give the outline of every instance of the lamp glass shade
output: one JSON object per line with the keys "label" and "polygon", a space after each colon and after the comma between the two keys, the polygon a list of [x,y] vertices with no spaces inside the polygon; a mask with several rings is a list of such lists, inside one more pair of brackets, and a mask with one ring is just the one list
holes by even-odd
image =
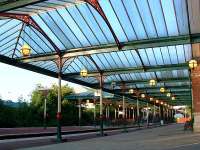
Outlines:
{"label": "lamp glass shade", "polygon": [[167,97],[171,97],[171,93],[167,93]]}
{"label": "lamp glass shade", "polygon": [[163,105],[163,102],[159,103],[162,105]]}
{"label": "lamp glass shade", "polygon": [[156,100],[156,103],[159,103],[159,100]]}
{"label": "lamp glass shade", "polygon": [[192,69],[196,68],[198,64],[196,60],[190,60],[189,63],[189,68]]}
{"label": "lamp glass shade", "polygon": [[145,94],[141,94],[141,97],[144,98],[145,98]]}
{"label": "lamp glass shade", "polygon": [[165,88],[161,87],[163,88],[160,88],[160,92],[163,93],[165,92]]}
{"label": "lamp glass shade", "polygon": [[29,56],[30,56],[31,52],[31,49],[29,45],[25,43],[22,47],[21,50],[21,52],[24,57]]}
{"label": "lamp glass shade", "polygon": [[153,101],[153,98],[151,96],[150,101]]}
{"label": "lamp glass shade", "polygon": [[88,73],[89,72],[85,69],[82,69],[80,72],[80,76],[83,77],[87,77]]}
{"label": "lamp glass shade", "polygon": [[156,84],[156,80],[152,79],[149,81],[149,85],[151,86],[155,86]]}
{"label": "lamp glass shade", "polygon": [[175,97],[173,95],[171,99],[174,100],[175,100]]}
{"label": "lamp glass shade", "polygon": [[130,94],[133,94],[134,92],[133,88],[132,90],[131,88],[129,91]]}

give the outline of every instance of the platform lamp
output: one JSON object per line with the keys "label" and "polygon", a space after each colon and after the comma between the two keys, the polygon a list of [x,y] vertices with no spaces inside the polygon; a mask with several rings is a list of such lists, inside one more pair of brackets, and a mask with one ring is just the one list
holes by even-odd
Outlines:
{"label": "platform lamp", "polygon": [[129,89],[129,94],[133,94],[134,92],[134,90],[133,89]]}
{"label": "platform lamp", "polygon": [[141,98],[145,98],[146,97],[145,94],[141,94]]}
{"label": "platform lamp", "polygon": [[171,99],[174,100],[175,100],[175,96],[172,96]]}
{"label": "platform lamp", "polygon": [[192,69],[196,68],[198,65],[198,64],[197,60],[192,59],[192,60],[189,61],[189,68]]}
{"label": "platform lamp", "polygon": [[87,68],[86,70],[85,68],[80,71],[80,76],[85,78],[89,75],[88,74]]}
{"label": "platform lamp", "polygon": [[30,46],[26,43],[22,46],[21,50],[21,54],[22,52],[23,57],[27,57],[30,56],[31,52],[31,50]]}
{"label": "platform lamp", "polygon": [[161,87],[160,90],[161,93],[164,93],[165,92],[165,88],[163,87]]}
{"label": "platform lamp", "polygon": [[153,97],[150,97],[150,101],[153,101],[154,100]]}
{"label": "platform lamp", "polygon": [[170,92],[166,94],[168,96],[166,97],[171,97],[171,93]]}
{"label": "platform lamp", "polygon": [[155,86],[156,84],[156,80],[152,79],[149,81],[149,85],[151,86]]}
{"label": "platform lamp", "polygon": [[160,103],[159,102],[159,100],[156,100],[156,104]]}

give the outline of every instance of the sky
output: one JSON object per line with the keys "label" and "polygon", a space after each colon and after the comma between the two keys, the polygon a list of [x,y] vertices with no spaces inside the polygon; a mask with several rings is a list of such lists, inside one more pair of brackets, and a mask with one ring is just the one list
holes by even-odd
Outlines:
{"label": "sky", "polygon": [[[4,100],[10,100],[17,101],[18,98],[22,96],[22,97],[28,101],[30,101],[30,96],[32,91],[35,89],[36,85],[40,83],[41,84],[45,87],[51,87],[52,84],[57,84],[57,79],[37,73],[30,71],[22,69],[8,65],[1,63],[0,64],[0,98],[2,98]],[[62,85],[67,84],[72,87],[73,87],[76,93],[85,92],[86,90],[83,86],[79,86],[79,85],[64,81],[62,81]]]}

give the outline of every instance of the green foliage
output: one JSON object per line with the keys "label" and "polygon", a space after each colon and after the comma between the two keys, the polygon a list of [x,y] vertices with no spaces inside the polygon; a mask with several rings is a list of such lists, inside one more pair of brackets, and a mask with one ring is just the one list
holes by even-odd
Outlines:
{"label": "green foliage", "polygon": [[[44,103],[46,98],[47,104],[47,126],[56,126],[57,124],[56,118],[57,108],[58,86],[56,85],[52,85],[52,87],[46,92],[44,92],[42,85],[38,84],[35,89],[32,93],[31,95],[31,99],[30,103],[25,102],[25,101],[21,95],[18,99],[19,107],[12,107],[4,105],[3,101],[1,99],[0,102],[0,127],[22,127],[39,126],[43,126],[44,118],[43,120],[44,110]],[[62,125],[66,126],[69,125],[78,125],[79,123],[78,113],[79,109],[77,106],[77,102],[75,101],[70,101],[63,98],[70,94],[74,93],[74,90],[70,87],[68,85],[64,85],[61,90],[62,92],[61,98],[62,102]],[[89,125],[93,124],[93,109],[88,109],[82,108],[82,114],[81,125]],[[97,116],[97,118],[99,113],[99,109],[98,105],[96,109]]]}

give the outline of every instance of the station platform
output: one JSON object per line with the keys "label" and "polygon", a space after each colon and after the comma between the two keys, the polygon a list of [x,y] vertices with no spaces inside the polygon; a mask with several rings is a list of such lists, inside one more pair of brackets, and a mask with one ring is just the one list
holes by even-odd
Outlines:
{"label": "station platform", "polygon": [[119,134],[105,136],[96,138],[88,139],[78,141],[59,143],[61,144],[55,144],[46,146],[34,147],[23,149],[26,150],[72,150],[70,149],[79,150],[87,150],[91,149],[100,150],[151,150],[186,150],[190,149],[191,150],[195,150],[200,149],[200,133],[193,133],[190,131],[184,131],[183,129],[183,125],[181,124],[171,124],[171,125],[154,128],[134,131],[131,131],[127,133],[123,133]]}

